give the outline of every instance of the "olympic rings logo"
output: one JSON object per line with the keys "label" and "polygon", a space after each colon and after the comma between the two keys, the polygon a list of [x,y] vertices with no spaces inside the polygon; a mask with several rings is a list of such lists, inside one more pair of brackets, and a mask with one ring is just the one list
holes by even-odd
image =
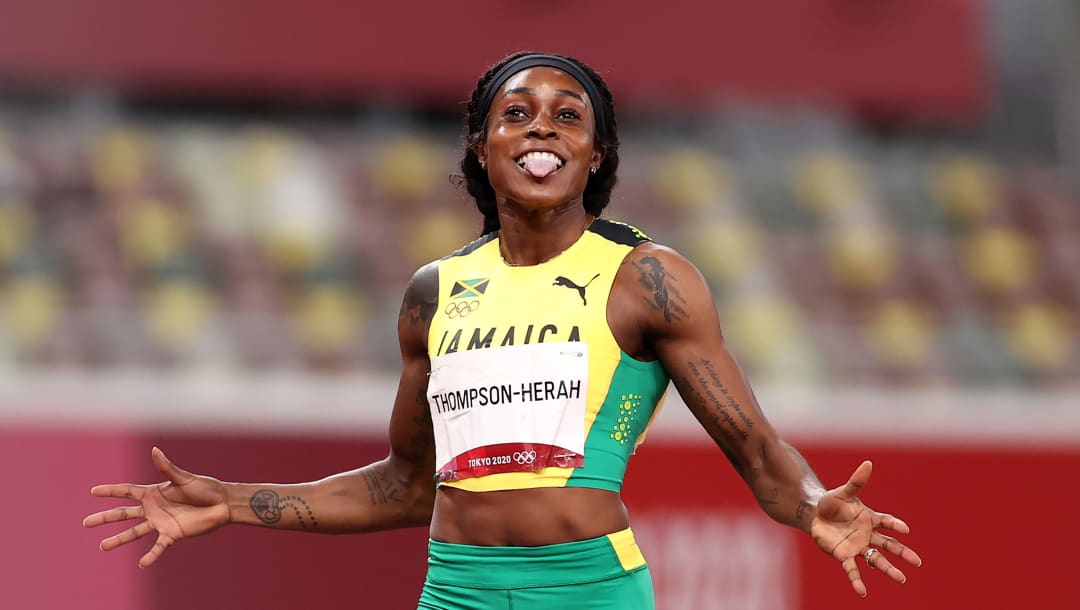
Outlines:
{"label": "olympic rings logo", "polygon": [[478,310],[480,305],[479,300],[473,300],[469,301],[457,301],[448,303],[444,311],[447,316],[452,319],[457,317],[464,318],[473,312]]}
{"label": "olympic rings logo", "polygon": [[532,450],[528,451],[520,451],[513,454],[514,461],[520,465],[532,464],[536,458],[536,451]]}

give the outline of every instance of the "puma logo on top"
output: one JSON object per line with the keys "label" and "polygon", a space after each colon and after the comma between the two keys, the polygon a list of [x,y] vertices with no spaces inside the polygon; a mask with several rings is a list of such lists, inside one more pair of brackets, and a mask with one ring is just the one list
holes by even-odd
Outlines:
{"label": "puma logo on top", "polygon": [[583,305],[587,305],[585,290],[600,274],[598,273],[591,278],[585,285],[581,286],[569,279],[563,276],[558,276],[553,284],[556,286],[563,286],[576,290],[583,301]]}

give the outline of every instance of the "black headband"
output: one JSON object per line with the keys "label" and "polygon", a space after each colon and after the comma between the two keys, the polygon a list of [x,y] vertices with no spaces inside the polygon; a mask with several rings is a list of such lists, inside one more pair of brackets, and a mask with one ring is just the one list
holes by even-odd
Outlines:
{"label": "black headband", "polygon": [[528,54],[510,61],[497,71],[488,84],[483,93],[477,110],[481,127],[486,124],[487,116],[496,94],[511,76],[526,69],[539,66],[555,68],[564,71],[580,83],[588,95],[595,119],[597,137],[603,140],[607,135],[608,118],[599,89],[592,79],[580,66],[562,57],[545,54]]}

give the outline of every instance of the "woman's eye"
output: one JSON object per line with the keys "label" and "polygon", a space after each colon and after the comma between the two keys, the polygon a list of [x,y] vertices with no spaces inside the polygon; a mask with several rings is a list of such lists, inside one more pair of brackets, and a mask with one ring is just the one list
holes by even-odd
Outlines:
{"label": "woman's eye", "polygon": [[577,111],[573,110],[563,110],[558,113],[558,118],[575,120],[581,118],[581,115]]}
{"label": "woman's eye", "polygon": [[516,106],[511,106],[504,111],[504,116],[518,118],[528,116],[523,108]]}

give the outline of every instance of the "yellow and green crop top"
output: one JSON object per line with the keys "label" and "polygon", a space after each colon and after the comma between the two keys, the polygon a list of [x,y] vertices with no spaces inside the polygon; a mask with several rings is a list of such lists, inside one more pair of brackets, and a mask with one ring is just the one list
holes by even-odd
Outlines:
{"label": "yellow and green crop top", "polygon": [[585,487],[619,491],[630,454],[642,442],[667,388],[668,379],[659,362],[641,362],[630,357],[619,348],[607,323],[608,298],[617,272],[625,256],[648,236],[628,225],[598,218],[572,246],[551,260],[532,266],[509,266],[501,259],[498,232],[485,236],[439,261],[438,305],[429,330],[428,351],[431,362],[428,393],[436,444],[436,482],[474,492],[543,487]]}

